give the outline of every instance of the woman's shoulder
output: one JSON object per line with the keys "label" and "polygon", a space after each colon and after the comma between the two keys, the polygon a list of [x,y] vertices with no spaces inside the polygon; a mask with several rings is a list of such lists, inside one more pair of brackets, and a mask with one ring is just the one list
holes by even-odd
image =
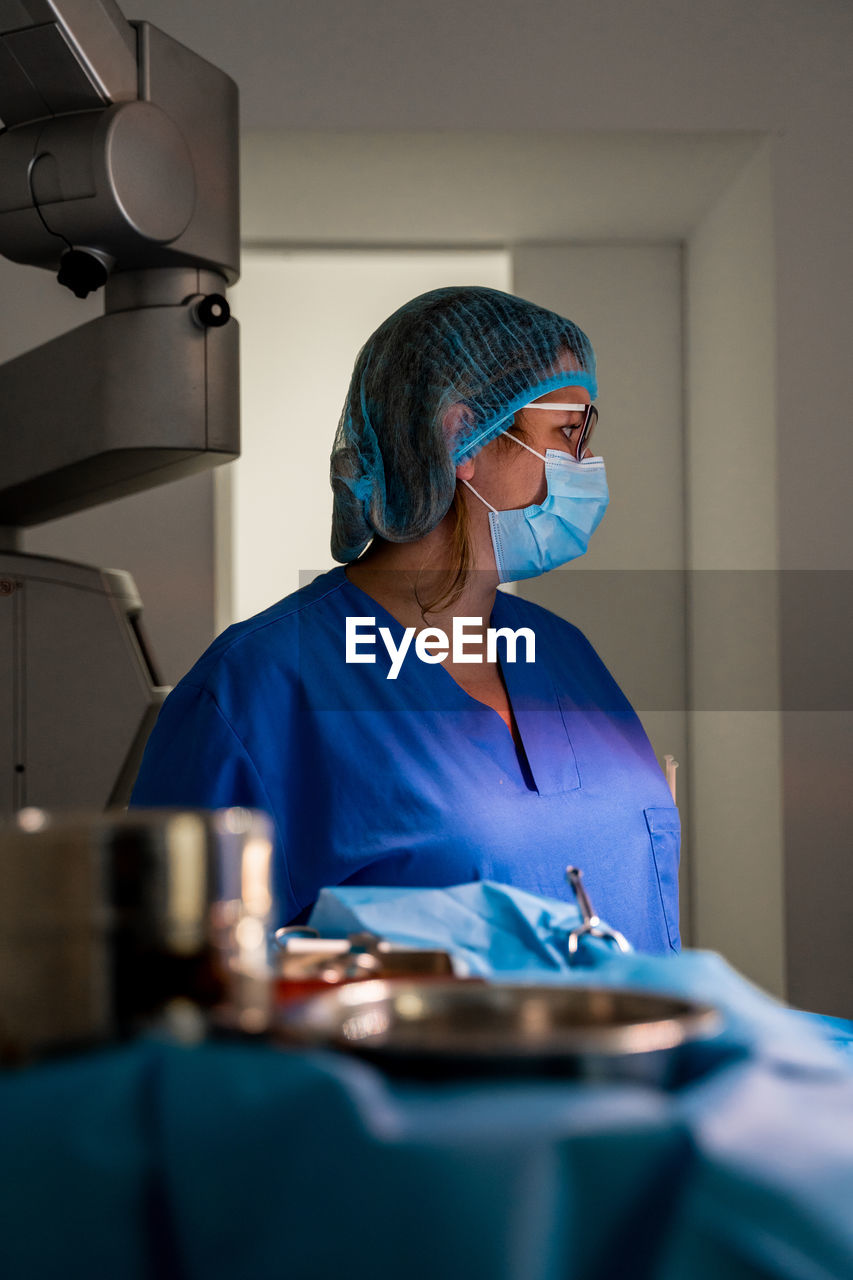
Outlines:
{"label": "woman's shoulder", "polygon": [[263,671],[273,668],[279,673],[298,669],[307,639],[314,645],[336,612],[333,601],[346,581],[342,567],[320,575],[311,582],[283,598],[261,612],[231,625],[216,638],[180,682],[182,686],[202,688],[212,692],[223,683],[229,683],[242,672],[251,672],[253,685],[262,684]]}

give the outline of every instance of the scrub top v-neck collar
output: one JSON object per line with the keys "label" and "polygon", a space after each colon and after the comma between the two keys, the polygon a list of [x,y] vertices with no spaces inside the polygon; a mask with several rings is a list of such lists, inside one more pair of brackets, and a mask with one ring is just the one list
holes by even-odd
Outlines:
{"label": "scrub top v-neck collar", "polygon": [[[513,663],[506,661],[506,647],[498,645],[498,658],[510,706],[522,745],[519,750],[505,722],[496,710],[467,693],[441,664],[420,663],[411,652],[407,660],[417,662],[422,683],[435,688],[435,682],[440,680],[445,691],[450,688],[460,711],[480,710],[506,753],[514,759],[527,787],[545,796],[578,789],[581,784],[567,723],[553,682],[544,663],[519,660]],[[387,625],[398,645],[404,634],[404,626],[377,601],[347,577],[344,566],[331,572],[338,575],[343,588],[369,603],[371,610],[375,611],[378,625]],[[512,598],[498,590],[489,626],[515,628],[523,623],[514,617]],[[523,656],[526,645],[518,644],[517,653]]]}

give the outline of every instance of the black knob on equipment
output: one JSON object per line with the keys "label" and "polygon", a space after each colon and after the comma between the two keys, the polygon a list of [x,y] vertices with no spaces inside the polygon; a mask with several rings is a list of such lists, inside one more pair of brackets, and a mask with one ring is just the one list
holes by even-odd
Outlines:
{"label": "black knob on equipment", "polygon": [[79,298],[84,298],[104,285],[109,273],[103,261],[92,253],[77,249],[69,249],[62,256],[57,278],[59,283],[67,287]]}
{"label": "black knob on equipment", "polygon": [[229,305],[225,297],[220,294],[210,294],[201,299],[195,306],[195,315],[199,323],[204,327],[220,327],[228,323],[231,314]]}

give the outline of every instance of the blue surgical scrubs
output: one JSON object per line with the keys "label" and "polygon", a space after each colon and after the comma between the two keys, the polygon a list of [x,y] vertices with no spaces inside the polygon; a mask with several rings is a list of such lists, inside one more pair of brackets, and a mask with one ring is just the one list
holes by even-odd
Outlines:
{"label": "blue surgical scrubs", "polygon": [[497,652],[523,747],[519,749],[498,713],[469,696],[441,666],[422,662],[411,646],[396,679],[388,679],[391,661],[382,639],[358,652],[376,655],[373,663],[346,662],[346,618],[371,618],[401,644],[403,627],[337,568],[257,616],[225,630],[169,696],[148,743],[131,803],[142,806],[253,807],[268,811],[275,823],[282,923],[305,918],[322,887],[345,884],[442,887],[488,878],[552,898],[573,899],[564,877],[567,864],[580,866],[598,914],[644,952],[679,950],[678,893],[679,818],[666,782],[636,714],[582,633],[559,617],[521,598],[498,591],[490,626],[534,631],[536,661],[527,663],[523,641],[512,663],[501,640]]}

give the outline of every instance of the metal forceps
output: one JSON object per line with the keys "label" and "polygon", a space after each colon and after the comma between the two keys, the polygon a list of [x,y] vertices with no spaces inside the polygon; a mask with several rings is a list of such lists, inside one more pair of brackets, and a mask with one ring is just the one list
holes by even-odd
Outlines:
{"label": "metal forceps", "polygon": [[566,878],[572,889],[583,917],[583,924],[568,934],[568,952],[571,957],[577,953],[580,939],[586,935],[614,942],[621,952],[630,952],[632,948],[624,936],[618,931],[603,922],[595,912],[583,883],[583,874],[580,868],[570,866],[566,867]]}

